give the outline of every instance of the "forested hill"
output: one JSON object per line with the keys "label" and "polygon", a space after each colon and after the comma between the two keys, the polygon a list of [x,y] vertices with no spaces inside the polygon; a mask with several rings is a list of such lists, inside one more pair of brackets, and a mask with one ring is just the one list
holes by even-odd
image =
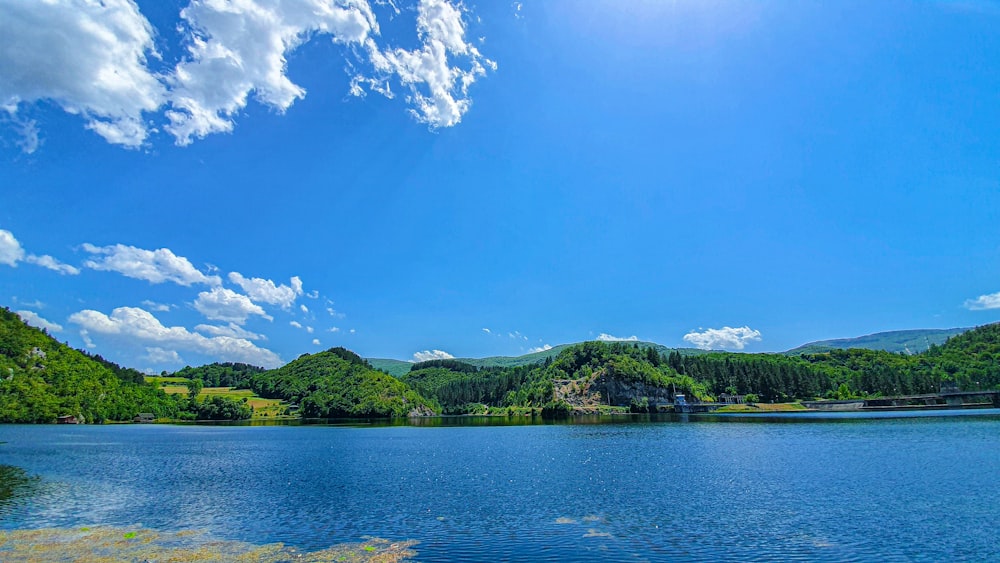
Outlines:
{"label": "forested hill", "polygon": [[[496,356],[481,358],[454,358],[459,361],[480,368],[509,368],[537,364],[558,356],[563,350],[583,343],[565,344],[552,347],[548,349],[519,356]],[[373,367],[400,378],[414,368],[414,363],[400,360],[371,358],[367,360]],[[637,346],[642,349],[652,348],[661,354],[668,354],[672,352],[677,352],[684,356],[705,354],[709,351],[692,348],[670,348],[656,343],[641,341],[622,341],[630,346]]]}
{"label": "forested hill", "polygon": [[787,351],[787,355],[796,355],[825,352],[837,349],[845,349],[860,348],[910,354],[920,353],[926,351],[933,345],[942,345],[951,337],[966,332],[970,328],[953,328],[951,329],[924,329],[881,332],[854,338],[835,339],[812,342]]}
{"label": "forested hill", "polygon": [[282,399],[301,406],[301,416],[309,418],[365,417],[407,416],[433,414],[432,405],[409,386],[395,378],[377,370],[357,355],[343,348],[333,348],[324,352],[303,355],[283,367],[252,375],[249,386],[262,397]]}
{"label": "forested hill", "polygon": [[255,375],[264,372],[265,368],[243,363],[224,362],[226,363],[214,363],[196,367],[187,366],[171,375],[194,380],[201,380],[204,387],[220,387],[249,388],[250,379]]}
{"label": "forested hill", "polygon": [[98,422],[131,420],[138,412],[150,412],[159,417],[175,417],[178,413],[178,403],[159,390],[135,378],[136,371],[118,366],[98,356],[92,357],[55,340],[44,331],[25,324],[17,314],[4,307],[0,312],[0,422],[38,423],[55,422],[58,416],[71,415],[85,422]]}

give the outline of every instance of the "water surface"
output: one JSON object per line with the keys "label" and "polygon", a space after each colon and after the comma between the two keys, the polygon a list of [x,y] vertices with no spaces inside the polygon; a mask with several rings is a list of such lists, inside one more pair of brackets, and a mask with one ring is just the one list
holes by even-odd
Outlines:
{"label": "water surface", "polygon": [[555,424],[508,426],[456,426],[456,421],[418,426],[25,426],[0,426],[0,465],[10,466],[24,485],[0,499],[0,529],[138,525],[164,531],[198,529],[220,539],[261,543],[282,542],[312,551],[371,535],[396,540],[418,540],[416,560],[603,561],[742,561],[746,560],[883,561],[1000,560],[1000,538],[994,526],[1000,519],[1000,412],[993,410],[955,416],[859,418],[855,416],[689,417],[684,421],[619,420],[616,424]]}

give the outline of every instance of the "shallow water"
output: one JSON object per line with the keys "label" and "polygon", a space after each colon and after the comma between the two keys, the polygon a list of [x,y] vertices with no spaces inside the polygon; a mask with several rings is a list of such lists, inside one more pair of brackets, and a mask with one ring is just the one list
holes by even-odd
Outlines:
{"label": "shallow water", "polygon": [[214,539],[262,544],[281,542],[309,552],[368,536],[420,542],[413,547],[419,561],[496,560],[742,561],[747,560],[867,561],[1000,560],[1000,502],[1000,412],[993,410],[921,416],[731,416],[617,419],[614,424],[458,425],[461,420],[425,421],[419,426],[52,426],[0,426],[0,464],[21,468],[24,485],[0,501],[0,529],[138,526],[161,531],[197,530]]}

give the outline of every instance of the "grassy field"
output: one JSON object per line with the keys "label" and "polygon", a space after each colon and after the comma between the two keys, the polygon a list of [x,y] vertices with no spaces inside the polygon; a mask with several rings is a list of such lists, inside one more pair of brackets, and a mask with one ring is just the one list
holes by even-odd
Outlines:
{"label": "grassy field", "polygon": [[[228,387],[204,387],[196,398],[201,401],[212,396],[222,396],[236,400],[245,400],[254,410],[253,418],[273,418],[283,416],[288,406],[286,402],[278,399],[269,399],[258,397],[250,389],[236,389]],[[157,380],[157,382],[166,393],[178,395],[187,395],[188,389],[185,384],[188,380],[184,378],[165,377],[148,377],[146,381]]]}

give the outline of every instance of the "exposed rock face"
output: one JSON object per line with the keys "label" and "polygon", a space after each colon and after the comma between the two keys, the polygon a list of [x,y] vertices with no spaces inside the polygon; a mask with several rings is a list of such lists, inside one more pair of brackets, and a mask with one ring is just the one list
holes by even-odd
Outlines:
{"label": "exposed rock face", "polygon": [[673,404],[673,394],[671,389],[651,385],[638,381],[629,381],[607,375],[606,371],[600,370],[588,378],[572,380],[553,380],[553,399],[565,401],[575,408],[593,407],[599,405],[628,406],[635,400],[646,398],[650,406]]}

